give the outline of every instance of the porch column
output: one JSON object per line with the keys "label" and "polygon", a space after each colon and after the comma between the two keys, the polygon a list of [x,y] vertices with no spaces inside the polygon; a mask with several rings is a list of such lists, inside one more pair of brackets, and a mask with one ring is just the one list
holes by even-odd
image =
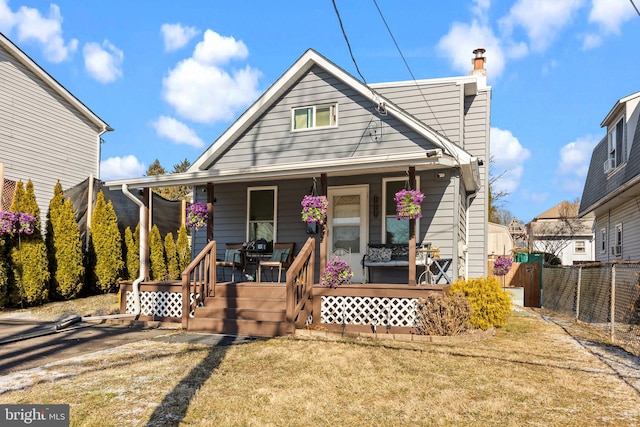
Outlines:
{"label": "porch column", "polygon": [[207,227],[207,242],[213,241],[214,237],[213,227],[214,221],[214,203],[215,199],[214,194],[214,187],[213,183],[207,183],[207,210],[208,214]]}
{"label": "porch column", "polygon": [[[409,269],[408,285],[416,285],[416,219],[410,219],[409,222]],[[409,169],[409,185],[411,190],[415,190],[416,186],[415,167],[411,166]]]}
{"label": "porch column", "polygon": [[[322,234],[320,244],[320,263],[319,267],[320,275],[324,274],[325,265],[326,267],[328,248],[328,229],[325,223],[322,227]],[[328,180],[326,173],[321,173],[321,195],[327,197]],[[328,207],[331,208],[331,206]]]}
{"label": "porch column", "polygon": [[150,263],[149,238],[150,234],[148,231],[148,226],[150,223],[150,212],[149,208],[152,195],[150,188],[143,188],[143,196],[144,212],[143,217],[140,218],[140,237],[141,241],[140,250],[140,255],[141,265],[144,266],[145,271],[139,273],[143,273],[146,281],[150,280],[149,269]]}

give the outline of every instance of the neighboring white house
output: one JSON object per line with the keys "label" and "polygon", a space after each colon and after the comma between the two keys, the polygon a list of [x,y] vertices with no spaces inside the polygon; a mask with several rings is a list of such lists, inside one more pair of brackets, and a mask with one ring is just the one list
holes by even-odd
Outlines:
{"label": "neighboring white house", "polygon": [[55,183],[59,180],[64,188],[69,188],[81,182],[91,175],[99,177],[101,134],[114,130],[0,32],[0,184],[2,188],[0,195],[0,209],[8,209],[12,201],[15,184],[21,180],[25,185],[30,178],[34,185],[36,198],[44,221]]}
{"label": "neighboring white house", "polygon": [[539,251],[549,253],[558,257],[563,265],[571,265],[577,262],[594,261],[594,255],[593,216],[578,217],[578,204],[564,201],[537,216],[526,225],[533,252]]}
{"label": "neighboring white house", "polygon": [[640,261],[640,128],[639,124],[640,112],[640,91],[618,100],[602,121],[601,126],[606,128],[607,134],[593,150],[588,173],[581,201],[579,216],[584,217],[591,215],[595,217],[594,229],[596,238],[595,261]]}

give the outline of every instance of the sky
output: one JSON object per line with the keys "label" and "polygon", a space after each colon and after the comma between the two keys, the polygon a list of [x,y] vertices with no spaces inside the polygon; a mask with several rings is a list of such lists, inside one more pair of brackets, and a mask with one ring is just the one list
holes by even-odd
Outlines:
{"label": "sky", "polygon": [[101,150],[101,180],[143,176],[156,158],[168,172],[185,159],[193,163],[224,131],[310,47],[351,74],[372,83],[469,75],[474,48],[486,48],[488,84],[492,87],[491,118],[491,174],[497,178],[494,190],[508,195],[500,200],[502,207],[524,223],[564,200],[573,201],[581,196],[593,147],[607,134],[599,125],[618,100],[640,90],[639,68],[640,17],[633,4],[640,6],[640,0],[453,0],[334,0],[356,62],[351,57],[332,0],[316,0],[299,6],[292,1],[126,0],[57,1],[25,0],[0,0],[0,31],[115,130],[104,135]]}

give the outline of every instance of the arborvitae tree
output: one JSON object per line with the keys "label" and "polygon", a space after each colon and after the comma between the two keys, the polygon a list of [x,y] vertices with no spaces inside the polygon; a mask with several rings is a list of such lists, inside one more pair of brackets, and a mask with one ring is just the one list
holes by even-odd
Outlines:
{"label": "arborvitae tree", "polygon": [[13,294],[14,302],[25,301],[31,305],[40,304],[47,301],[49,293],[47,285],[50,277],[46,247],[40,229],[40,211],[36,201],[33,183],[30,179],[24,191],[21,180],[17,183],[11,207],[11,211],[29,213],[35,217],[35,230],[32,235],[21,236],[17,239],[11,252],[11,256],[16,284]]}
{"label": "arborvitae tree", "polygon": [[76,296],[80,291],[82,287],[82,279],[84,272],[82,246],[79,227],[76,221],[71,200],[66,200],[62,207],[58,212],[56,221],[54,225],[55,237],[54,245],[57,262],[57,269],[54,274],[57,285],[56,292],[66,299],[70,299]]}
{"label": "arborvitae tree", "polygon": [[9,277],[8,273],[10,268],[10,264],[7,255],[7,242],[4,238],[0,237],[0,308],[4,307],[8,303],[9,299]]}
{"label": "arborvitae tree", "polygon": [[186,227],[185,228],[184,223],[178,231],[178,236],[176,244],[176,248],[178,260],[178,270],[182,273],[191,262],[191,255]]}
{"label": "arborvitae tree", "polygon": [[49,208],[47,214],[47,220],[45,228],[45,243],[47,251],[49,270],[51,274],[51,279],[50,290],[55,291],[58,286],[56,279],[57,262],[55,248],[54,244],[56,231],[54,226],[61,210],[64,204],[64,195],[61,183],[58,180],[54,187],[53,196],[49,203]]}
{"label": "arborvitae tree", "polygon": [[151,230],[149,238],[150,261],[151,279],[155,281],[164,280],[167,271],[166,264],[163,243],[158,227],[154,225]]}
{"label": "arborvitae tree", "polygon": [[179,279],[181,271],[179,268],[177,250],[176,243],[171,232],[169,232],[165,237],[165,250],[167,262],[167,266],[168,278],[171,280]]}
{"label": "arborvitae tree", "polygon": [[107,292],[116,286],[122,269],[124,265],[122,258],[121,238],[117,222],[117,217],[111,202],[105,203],[104,195],[101,190],[97,196],[91,223],[91,239],[95,260],[94,274],[96,279],[96,284],[102,291]]}
{"label": "arborvitae tree", "polygon": [[128,226],[125,230],[125,243],[127,252],[126,255],[126,267],[128,280],[134,280],[138,277],[139,273],[139,231],[140,227],[138,222],[134,233]]}

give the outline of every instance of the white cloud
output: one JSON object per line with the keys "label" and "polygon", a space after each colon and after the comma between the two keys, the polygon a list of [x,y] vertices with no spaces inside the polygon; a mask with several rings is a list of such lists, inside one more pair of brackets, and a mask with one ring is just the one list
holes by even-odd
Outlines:
{"label": "white cloud", "polygon": [[544,52],[557,37],[562,30],[569,24],[579,8],[583,6],[585,0],[518,0],[511,8],[508,15],[500,20],[500,24],[501,28],[507,37],[511,36],[515,28],[522,27],[527,34],[532,51]]}
{"label": "white cloud", "polygon": [[142,163],[133,155],[129,155],[122,157],[112,157],[100,162],[100,179],[105,180],[110,180],[137,177],[143,176],[146,171],[146,166]]}
{"label": "white cloud", "polygon": [[76,39],[72,39],[66,44],[62,36],[62,24],[63,18],[57,5],[51,4],[49,10],[49,14],[46,18],[36,9],[23,6],[19,8],[17,12],[12,12],[7,1],[0,0],[0,31],[7,33],[15,26],[18,40],[22,42],[34,41],[41,45],[43,53],[48,60],[52,62],[58,63],[67,59],[77,50],[78,42]]}
{"label": "white cloud", "polygon": [[583,189],[586,176],[588,171],[592,150],[599,141],[599,138],[590,135],[578,139],[563,146],[560,150],[560,157],[558,167],[556,172],[560,180],[560,184],[563,189],[570,191],[580,191]]}
{"label": "white cloud", "polygon": [[596,34],[587,34],[582,37],[583,41],[582,49],[587,50],[598,47],[602,44],[602,37]]}
{"label": "white cloud", "polygon": [[490,130],[490,153],[493,164],[491,165],[492,173],[501,177],[493,183],[496,192],[512,193],[519,185],[524,171],[524,163],[530,156],[530,152],[521,145],[519,141],[510,131],[492,127]]}
{"label": "white cloud", "polygon": [[598,25],[605,34],[619,34],[621,25],[626,21],[634,17],[635,12],[631,3],[627,0],[592,0],[592,8],[589,15],[589,21]]}
{"label": "white cloud", "polygon": [[163,97],[175,110],[181,117],[198,122],[209,122],[232,119],[236,111],[249,104],[256,99],[259,94],[258,87],[258,80],[261,74],[258,70],[252,68],[248,65],[238,70],[228,71],[219,66],[233,59],[243,59],[247,57],[248,51],[245,44],[230,37],[223,37],[212,31],[206,30],[203,40],[196,46],[193,57],[179,62],[168,74],[163,80]]}
{"label": "white cloud", "polygon": [[166,52],[177,50],[183,47],[194,37],[198,34],[198,30],[194,27],[183,26],[182,24],[178,23],[176,24],[163,24],[161,27],[161,32],[163,36],[165,50]]}
{"label": "white cloud", "polygon": [[203,40],[197,44],[193,54],[193,58],[200,63],[211,65],[222,65],[233,59],[245,59],[248,55],[248,50],[245,44],[241,41],[236,41],[235,38],[222,36],[215,32],[209,29],[205,31]]}
{"label": "white cloud", "polygon": [[169,139],[179,144],[183,144],[195,147],[196,148],[202,148],[204,145],[204,141],[198,137],[198,136],[193,130],[183,123],[173,118],[165,116],[160,116],[156,121],[152,123],[158,135]]}
{"label": "white cloud", "polygon": [[505,64],[505,56],[499,41],[488,26],[481,25],[476,19],[470,24],[456,22],[452,25],[448,33],[440,39],[437,45],[437,49],[444,56],[450,59],[453,68],[461,73],[467,74],[472,68],[471,61],[473,56],[472,53],[476,48],[485,48],[487,61],[485,66],[489,78],[496,78],[500,76],[504,70]]}
{"label": "white cloud", "polygon": [[97,43],[85,43],[83,50],[85,66],[87,71],[93,78],[102,83],[109,83],[115,81],[117,78],[122,76],[122,65],[124,57],[123,51],[117,48],[106,39],[101,46]]}

